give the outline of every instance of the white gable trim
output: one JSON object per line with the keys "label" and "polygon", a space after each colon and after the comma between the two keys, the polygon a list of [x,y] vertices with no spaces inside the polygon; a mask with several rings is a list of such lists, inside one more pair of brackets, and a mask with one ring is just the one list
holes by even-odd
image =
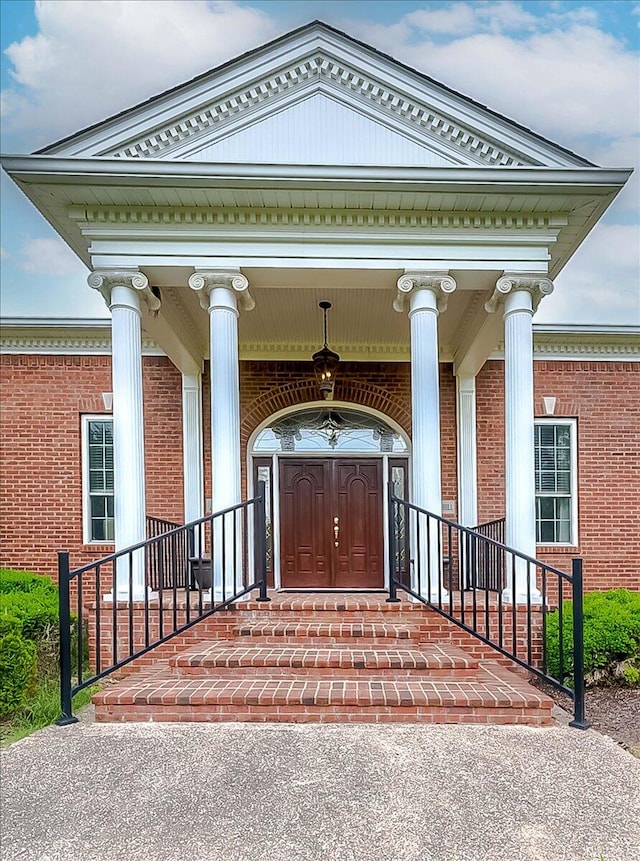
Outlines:
{"label": "white gable trim", "polygon": [[264,102],[274,105],[283,94],[306,86],[309,80],[321,80],[346,94],[355,103],[375,105],[378,112],[392,118],[395,124],[417,127],[425,138],[448,143],[461,153],[477,157],[484,165],[545,165],[551,167],[587,166],[589,162],[538,136],[526,129],[344,34],[319,22],[314,22],[168,92],[40,151],[44,154],[72,157],[114,155],[157,158],[159,153],[219,124],[226,128],[230,120]]}

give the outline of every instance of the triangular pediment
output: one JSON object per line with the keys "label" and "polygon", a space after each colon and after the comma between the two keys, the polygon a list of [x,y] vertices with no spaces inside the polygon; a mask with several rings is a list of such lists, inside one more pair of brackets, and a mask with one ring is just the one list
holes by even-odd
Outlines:
{"label": "triangular pediment", "polygon": [[238,59],[87,130],[40,151],[47,155],[235,163],[339,164],[428,166],[565,167],[589,164],[582,159],[342,33],[316,21]]}
{"label": "triangular pediment", "polygon": [[420,136],[410,135],[375,117],[361,112],[322,93],[315,93],[242,128],[234,133],[203,141],[185,153],[184,158],[206,162],[224,162],[286,164],[320,164],[450,166],[462,163],[454,153],[445,153],[445,148]]}

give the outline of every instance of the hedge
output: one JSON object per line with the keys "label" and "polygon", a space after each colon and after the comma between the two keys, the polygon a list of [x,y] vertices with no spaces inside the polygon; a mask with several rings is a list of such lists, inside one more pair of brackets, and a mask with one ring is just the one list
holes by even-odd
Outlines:
{"label": "hedge", "polygon": [[14,633],[10,633],[0,638],[0,718],[7,718],[23,704],[27,697],[35,688],[37,676],[37,656],[35,644]]}
{"label": "hedge", "polygon": [[[600,678],[617,678],[620,665],[627,664],[633,668],[636,664],[640,666],[640,593],[622,589],[594,592],[585,594],[583,600],[584,634],[584,656],[585,674],[594,681]],[[559,679],[559,614],[557,610],[547,615],[545,644],[547,652],[547,668],[552,675]],[[571,676],[573,668],[573,630],[572,601],[564,601],[563,606],[563,643],[565,679]],[[630,681],[636,675],[632,672],[627,674]]]}
{"label": "hedge", "polygon": [[0,569],[0,633],[10,631],[21,635],[27,639],[37,640],[50,634],[52,628],[58,628],[58,590],[48,577],[26,572]]}

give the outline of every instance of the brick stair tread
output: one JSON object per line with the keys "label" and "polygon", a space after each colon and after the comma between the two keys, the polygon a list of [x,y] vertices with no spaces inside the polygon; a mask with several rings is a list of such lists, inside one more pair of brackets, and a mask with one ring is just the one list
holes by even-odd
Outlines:
{"label": "brick stair tread", "polygon": [[316,621],[259,620],[240,623],[237,633],[241,637],[291,637],[296,638],[319,637],[346,638],[392,638],[409,640],[420,636],[420,631],[417,627],[406,624],[389,623],[385,621],[357,621],[352,622]]}
{"label": "brick stair tread", "polygon": [[499,675],[486,674],[476,680],[434,680],[409,678],[396,680],[363,678],[344,680],[248,677],[233,679],[175,677],[165,673],[132,677],[95,695],[92,701],[98,706],[157,705],[195,706],[220,705],[290,706],[294,705],[326,707],[337,706],[409,708],[429,707],[542,709],[551,711],[552,701],[547,696],[531,687],[516,676],[507,677],[506,672],[501,670]]}
{"label": "brick stair tread", "polygon": [[369,669],[400,669],[433,670],[476,669],[479,661],[457,647],[427,643],[419,648],[359,648],[346,644],[339,647],[329,648],[301,645],[257,644],[212,642],[202,643],[170,659],[171,666],[181,668],[191,667],[206,668],[276,667],[283,668],[351,668],[365,671]]}

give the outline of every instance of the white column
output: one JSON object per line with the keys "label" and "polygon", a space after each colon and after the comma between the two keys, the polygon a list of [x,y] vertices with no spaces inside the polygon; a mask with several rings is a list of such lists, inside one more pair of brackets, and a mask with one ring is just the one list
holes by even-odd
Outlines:
{"label": "white column", "polygon": [[[441,517],[442,511],[440,432],[439,357],[437,322],[438,314],[446,308],[447,295],[455,290],[456,281],[445,272],[408,272],[398,280],[398,295],[394,304],[395,310],[402,310],[406,293],[410,294],[412,425],[412,493],[415,505]],[[428,542],[426,532],[426,521],[421,517],[420,545],[413,554],[414,559],[412,587],[429,600],[447,596],[442,583],[443,568],[439,550],[439,528],[436,521],[429,520],[431,534]],[[418,556],[423,570],[418,572]]]}
{"label": "white column", "polygon": [[[201,374],[190,375],[182,374],[182,416],[183,440],[184,523],[198,520],[204,516],[203,454],[202,395]],[[194,556],[201,556],[200,549],[202,544],[201,527],[195,529],[191,538],[190,553]]]}
{"label": "white column", "polygon": [[[248,280],[238,271],[198,271],[189,278],[189,285],[200,294],[201,305],[209,311],[210,325],[211,440],[212,464],[212,509],[214,513],[241,502],[241,467],[238,340],[238,303],[249,309],[255,304],[248,293]],[[229,569],[234,540],[233,517],[225,518],[224,533],[227,563],[223,576],[222,559],[213,558],[214,595],[217,600],[231,596],[240,586],[242,566],[240,547],[236,550],[236,571]],[[215,546],[221,547],[223,539],[220,522],[214,537]]]}
{"label": "white column", "polygon": [[184,518],[187,523],[203,517],[203,450],[202,427],[202,397],[201,374],[191,375],[182,374],[182,381],[183,460],[184,482]]}
{"label": "white column", "polygon": [[477,452],[476,429],[476,378],[456,376],[457,406],[457,450],[458,472],[458,520],[461,525],[469,527],[477,525]]}
{"label": "white column", "polygon": [[[533,351],[532,317],[542,297],[552,292],[554,286],[550,280],[539,276],[505,275],[497,281],[495,294],[487,305],[487,310],[493,311],[499,303],[503,303],[505,363],[505,465],[506,505],[506,544],[526,555],[536,558],[534,431]],[[512,565],[509,559],[506,572],[507,584],[502,596],[505,601],[527,602],[527,583],[532,602],[539,602],[541,598],[535,582],[535,567],[516,557],[515,572],[515,597],[512,588]]]}
{"label": "white column", "polygon": [[[134,270],[93,272],[88,279],[90,286],[100,291],[111,309],[114,474],[115,547],[117,552],[146,540],[145,480],[141,332],[141,296],[157,309],[160,301],[149,291],[147,277]],[[128,555],[118,560],[116,592],[117,600],[143,600],[145,592],[145,553],[141,550],[133,554],[130,572]]]}

